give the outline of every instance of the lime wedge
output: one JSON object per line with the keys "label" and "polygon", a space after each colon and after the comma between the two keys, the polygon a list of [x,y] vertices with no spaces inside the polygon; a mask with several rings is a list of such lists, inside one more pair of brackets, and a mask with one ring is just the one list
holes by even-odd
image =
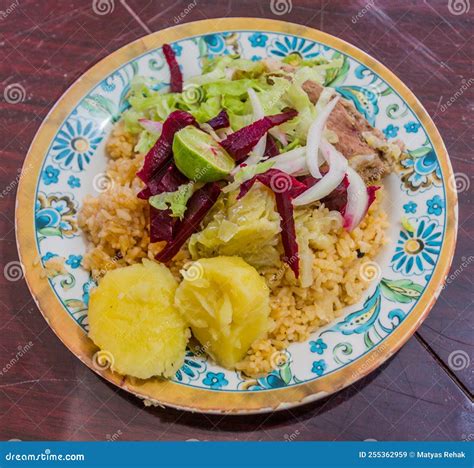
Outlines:
{"label": "lime wedge", "polygon": [[212,136],[193,126],[187,126],[175,134],[172,147],[176,166],[185,175],[192,181],[201,182],[209,182],[221,179],[228,175],[235,166],[235,161],[227,152],[224,148],[219,145]]}

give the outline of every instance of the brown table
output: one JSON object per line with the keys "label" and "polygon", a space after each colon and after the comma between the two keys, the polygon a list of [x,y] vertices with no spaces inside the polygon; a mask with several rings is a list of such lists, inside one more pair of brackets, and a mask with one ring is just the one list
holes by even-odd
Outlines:
{"label": "brown table", "polygon": [[[472,406],[473,374],[473,329],[472,260],[473,220],[470,190],[459,192],[460,214],[458,244],[452,270],[456,275],[442,294],[425,323],[396,356],[371,375],[347,389],[322,401],[294,410],[253,417],[225,417],[198,415],[167,409],[145,409],[139,401],[106,383],[81,364],[57,339],[42,318],[23,281],[9,282],[0,274],[0,370],[14,357],[18,347],[33,342],[32,349],[0,376],[0,438],[30,440],[166,440],[170,439],[229,440],[404,440],[472,440],[474,431]],[[108,0],[114,11],[101,16],[94,13],[91,1],[3,0],[0,4],[0,87],[2,92],[9,84],[20,83],[26,91],[25,99],[20,104],[9,104],[0,99],[0,194],[0,266],[17,259],[14,232],[14,212],[17,177],[29,145],[43,118],[68,86],[95,62],[125,44],[145,34],[174,24],[174,18],[189,5],[189,1]],[[433,117],[444,138],[456,173],[471,177],[472,134],[469,130],[472,113],[472,11],[463,13],[448,7],[448,1],[349,1],[293,0],[291,12],[277,18],[312,26],[345,39],[371,54],[398,74],[415,93]],[[256,16],[274,18],[268,1],[242,0],[197,0],[196,6],[185,16],[184,21],[226,16]],[[469,363],[461,369],[451,365],[455,353],[468,353]],[[446,111],[444,104],[467,82],[468,88]]]}

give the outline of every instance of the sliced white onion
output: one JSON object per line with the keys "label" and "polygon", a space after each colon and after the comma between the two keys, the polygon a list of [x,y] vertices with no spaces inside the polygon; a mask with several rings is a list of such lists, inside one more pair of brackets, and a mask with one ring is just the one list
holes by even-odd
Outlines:
{"label": "sliced white onion", "polygon": [[163,124],[162,122],[154,121],[148,119],[140,118],[142,119],[138,119],[138,121],[145,130],[153,134],[161,134]]}
{"label": "sliced white onion", "polygon": [[243,161],[243,163],[245,166],[249,166],[257,164],[263,160],[263,152],[261,156],[254,150],[251,151],[250,154],[247,159]]}
{"label": "sliced white onion", "polygon": [[319,168],[321,161],[319,157],[318,152],[324,128],[326,124],[327,120],[339,99],[338,95],[324,107],[321,110],[318,115],[309,128],[307,136],[307,144],[306,146],[307,150],[306,155],[308,168],[312,176],[320,179],[321,175]]}
{"label": "sliced white onion", "polygon": [[272,136],[280,142],[283,146],[287,146],[288,145],[288,141],[285,133],[277,126],[270,129],[269,132]]}
{"label": "sliced white onion", "polygon": [[341,183],[345,176],[348,167],[348,163],[346,158],[329,143],[324,138],[321,142],[321,151],[329,166],[328,172],[315,184],[293,200],[293,205],[298,206],[305,205],[321,199],[328,195]]}
{"label": "sliced white onion", "polygon": [[293,160],[302,156],[305,156],[306,152],[306,147],[299,147],[294,149],[293,149],[284,153],[282,153],[272,158],[273,161],[281,162],[285,162]]}
{"label": "sliced white onion", "polygon": [[[255,91],[251,87],[247,91],[249,96],[253,111],[253,120],[256,121],[261,119],[265,116],[263,107],[262,106]],[[255,158],[261,159],[265,151],[267,136],[265,134],[254,147],[252,152],[255,154]]]}
{"label": "sliced white onion", "polygon": [[368,208],[369,198],[366,185],[358,173],[349,166],[347,170],[349,185],[347,189],[347,203],[344,215],[344,227],[349,231],[351,231],[357,227],[365,216]]}
{"label": "sliced white onion", "polygon": [[308,173],[305,154],[306,152],[306,147],[300,147],[302,148],[297,148],[282,154],[276,156],[270,159],[274,163],[273,168],[278,169],[289,174],[294,175],[304,175]]}
{"label": "sliced white onion", "polygon": [[201,123],[203,124],[199,124],[200,128],[205,132],[212,136],[215,140],[219,142],[222,141],[222,140],[216,132],[210,125],[206,123]]}

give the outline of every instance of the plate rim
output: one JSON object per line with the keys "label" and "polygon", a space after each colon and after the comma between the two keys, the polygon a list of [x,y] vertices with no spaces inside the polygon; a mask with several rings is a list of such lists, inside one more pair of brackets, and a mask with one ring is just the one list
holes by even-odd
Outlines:
{"label": "plate rim", "polygon": [[[436,301],[448,274],[453,259],[458,227],[457,218],[458,207],[456,189],[449,182],[454,175],[449,156],[439,132],[428,113],[410,89],[388,68],[356,46],[320,30],[280,20],[245,17],[227,17],[190,22],[164,29],[134,40],[108,55],[84,72],[62,95],[47,114],[33,139],[24,162],[16,198],[15,217],[16,242],[24,277],[36,305],[52,330],[69,350],[93,371],[115,385],[154,405],[167,406],[182,410],[206,413],[252,414],[291,408],[323,398],[348,386],[372,372],[400,349],[423,322]],[[377,345],[364,356],[326,376],[291,387],[238,393],[186,387],[174,382],[164,380],[139,382],[113,373],[108,369],[98,370],[91,360],[96,348],[63,308],[42,272],[34,229],[34,210],[35,200],[31,199],[31,187],[36,186],[42,161],[52,139],[75,103],[117,68],[153,49],[161,47],[164,42],[172,42],[198,35],[241,30],[284,33],[316,41],[337,49],[369,67],[391,86],[409,106],[424,127],[437,155],[442,172],[446,197],[446,217],[445,236],[438,261],[431,278],[418,302],[405,320],[381,343]]]}

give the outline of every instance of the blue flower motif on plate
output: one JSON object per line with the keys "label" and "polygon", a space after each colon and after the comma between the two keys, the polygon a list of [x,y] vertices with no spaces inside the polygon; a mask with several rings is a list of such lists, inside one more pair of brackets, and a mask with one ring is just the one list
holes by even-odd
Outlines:
{"label": "blue flower motif on plate", "polygon": [[322,340],[324,339],[319,338],[318,340],[314,341],[310,341],[310,351],[317,354],[321,355],[323,354],[325,349],[327,349],[327,344]]}
{"label": "blue flower motif on plate", "polygon": [[316,361],[315,360],[312,364],[312,368],[311,371],[315,374],[319,376],[323,375],[327,367],[327,365],[324,359]]}
{"label": "blue flower motif on plate", "polygon": [[80,179],[72,175],[68,178],[67,184],[72,188],[78,188],[81,186]]}
{"label": "blue flower motif on plate", "polygon": [[302,38],[286,36],[282,39],[278,38],[271,46],[269,52],[273,55],[283,58],[292,54],[296,54],[300,56],[304,59],[312,59],[318,56],[320,53],[318,45],[314,42]]}
{"label": "blue flower motif on plate", "polygon": [[50,165],[48,165],[44,170],[42,174],[42,178],[45,185],[50,185],[58,182],[58,179],[60,171],[56,168]]}
{"label": "blue flower motif on plate", "polygon": [[52,258],[57,257],[58,255],[51,252],[47,252],[42,258],[42,261],[45,262],[46,262]]}
{"label": "blue flower motif on plate", "polygon": [[403,210],[404,208],[405,213],[409,214],[409,213],[413,214],[416,213],[417,207],[417,203],[411,201],[403,205]]}
{"label": "blue flower motif on plate", "polygon": [[52,150],[53,154],[53,161],[57,163],[63,169],[78,171],[82,171],[89,162],[97,147],[102,139],[100,132],[91,121],[84,123],[79,119],[67,121],[57,135],[53,143]]}
{"label": "blue flower motif on plate", "polygon": [[80,255],[69,255],[69,256],[65,263],[69,265],[72,269],[76,269],[80,267],[81,266],[82,258],[84,258]]}
{"label": "blue flower motif on plate", "polygon": [[226,379],[224,375],[224,373],[220,372],[216,373],[212,372],[208,372],[206,376],[203,380],[203,384],[208,386],[211,388],[216,390],[228,385],[228,381]]}
{"label": "blue flower motif on plate", "polygon": [[439,195],[435,195],[430,199],[426,201],[428,214],[433,214],[438,216],[441,215],[445,206],[445,202],[444,201]]}
{"label": "blue flower motif on plate", "polygon": [[384,130],[383,128],[383,132],[387,138],[393,138],[397,136],[398,135],[399,127],[392,124],[389,124]]}
{"label": "blue flower motif on plate", "polygon": [[414,121],[410,121],[404,125],[404,127],[407,133],[417,133],[422,124],[419,123]]}
{"label": "blue flower motif on plate", "polygon": [[266,43],[268,39],[268,36],[262,33],[256,32],[257,33],[253,33],[249,38],[249,41],[254,48],[259,47],[265,47]]}
{"label": "blue flower motif on plate", "polygon": [[177,57],[181,56],[181,55],[183,48],[183,47],[176,43],[175,43],[171,45],[172,49]]}
{"label": "blue flower motif on plate", "polygon": [[442,232],[438,228],[438,222],[425,217],[419,219],[418,225],[412,232],[405,230],[401,230],[394,255],[391,261],[393,271],[408,275],[413,274],[418,275],[432,269],[436,263],[436,259],[440,253]]}

